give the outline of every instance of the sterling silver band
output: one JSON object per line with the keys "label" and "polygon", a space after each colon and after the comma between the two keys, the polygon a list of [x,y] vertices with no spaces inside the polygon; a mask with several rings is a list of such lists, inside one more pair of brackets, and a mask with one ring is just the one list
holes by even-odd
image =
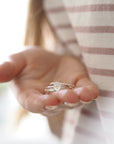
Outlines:
{"label": "sterling silver band", "polygon": [[52,82],[48,85],[50,86],[48,86],[43,90],[46,92],[51,92],[58,91],[64,89],[70,89],[74,88],[74,85],[72,84],[63,83],[59,82]]}

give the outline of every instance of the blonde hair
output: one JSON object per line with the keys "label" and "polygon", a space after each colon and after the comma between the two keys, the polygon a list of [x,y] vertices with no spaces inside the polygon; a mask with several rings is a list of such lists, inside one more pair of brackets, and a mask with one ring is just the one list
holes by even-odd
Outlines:
{"label": "blonde hair", "polygon": [[[34,46],[32,45],[43,47],[41,48],[48,49],[52,49],[53,46],[53,49],[56,42],[56,35],[55,35],[53,30],[50,24],[43,8],[43,0],[29,0],[29,4],[27,20],[26,31],[25,36],[25,40],[24,45],[29,45]],[[49,42],[49,41],[51,40],[51,46]]]}

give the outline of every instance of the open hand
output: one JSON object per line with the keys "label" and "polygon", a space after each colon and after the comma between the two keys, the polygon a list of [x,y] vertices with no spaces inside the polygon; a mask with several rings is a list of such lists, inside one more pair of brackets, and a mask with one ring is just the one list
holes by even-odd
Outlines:
{"label": "open hand", "polygon": [[[36,113],[49,113],[45,109],[46,106],[53,106],[57,105],[62,104],[65,102],[72,103],[78,103],[81,99],[81,101],[88,102],[94,99],[96,99],[99,93],[97,86],[89,79],[87,72],[83,64],[76,58],[69,56],[61,56],[42,50],[39,48],[32,48],[16,54],[15,54],[11,56],[11,61],[9,62],[5,62],[4,64],[0,65],[0,83],[5,82],[13,80],[13,82],[15,85],[17,92],[17,98],[20,103],[23,107],[29,111]],[[49,85],[48,84],[53,81],[57,81],[66,83],[70,83],[75,85],[75,88],[71,89],[66,89],[55,92],[50,92],[52,93],[46,94],[44,91],[45,87]]]}

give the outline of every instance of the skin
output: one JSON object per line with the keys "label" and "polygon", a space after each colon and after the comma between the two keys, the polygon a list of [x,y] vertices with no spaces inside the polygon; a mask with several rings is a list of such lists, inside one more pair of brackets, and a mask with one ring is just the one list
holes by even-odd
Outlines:
{"label": "skin", "polygon": [[[97,98],[99,94],[99,91],[97,87],[89,78],[86,70],[83,64],[76,58],[69,56],[59,56],[52,53],[47,52],[38,48],[32,48],[16,54],[14,54],[10,56],[11,61],[3,63],[0,67],[0,81],[1,83],[5,82],[12,81],[17,93],[16,96],[20,104],[27,110],[36,113],[47,113],[47,115],[52,112],[47,110],[45,110],[45,106],[54,106],[59,104],[63,104],[64,102],[75,103],[79,102],[79,100],[81,100],[85,102],[88,102],[92,100]],[[53,81],[57,81],[74,84],[76,86],[72,89],[69,89],[61,90],[57,92],[52,92],[47,94],[44,92],[44,88],[49,85],[48,84]]]}

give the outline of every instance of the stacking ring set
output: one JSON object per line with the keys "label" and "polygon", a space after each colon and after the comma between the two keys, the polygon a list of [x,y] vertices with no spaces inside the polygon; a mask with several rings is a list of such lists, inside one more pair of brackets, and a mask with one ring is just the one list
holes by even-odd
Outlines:
{"label": "stacking ring set", "polygon": [[51,82],[49,86],[46,87],[44,91],[47,93],[47,92],[51,92],[58,91],[63,89],[70,88],[68,89],[74,88],[74,85],[65,83],[57,82]]}
{"label": "stacking ring set", "polygon": [[[44,93],[56,92],[60,90],[67,89],[71,89],[75,87],[73,84],[64,83],[60,82],[52,82],[48,85],[50,86],[45,87],[44,91],[46,92]],[[72,103],[64,102],[64,106],[66,106],[70,108],[72,108],[80,104],[78,103],[74,104]],[[49,110],[53,110],[58,108],[58,106],[46,106],[46,109]]]}

